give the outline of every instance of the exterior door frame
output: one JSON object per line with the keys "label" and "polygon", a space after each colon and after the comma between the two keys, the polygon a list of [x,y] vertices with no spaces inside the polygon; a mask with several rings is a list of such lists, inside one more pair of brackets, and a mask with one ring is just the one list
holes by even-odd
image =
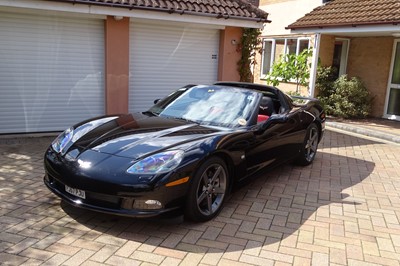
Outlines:
{"label": "exterior door frame", "polygon": [[394,120],[399,120],[400,122],[400,115],[396,115],[388,114],[387,112],[389,101],[390,94],[391,88],[397,89],[400,90],[400,84],[392,84],[392,79],[394,64],[396,53],[397,44],[400,44],[400,39],[395,39],[393,45],[391,62],[390,66],[390,70],[388,80],[386,94],[385,104],[383,117],[386,118]]}
{"label": "exterior door frame", "polygon": [[[348,56],[350,48],[350,39],[348,38],[335,38],[335,41],[342,42],[342,51],[340,61],[340,66],[338,70],[339,77],[344,74],[347,74]],[[345,51],[343,51],[343,48],[345,48]]]}

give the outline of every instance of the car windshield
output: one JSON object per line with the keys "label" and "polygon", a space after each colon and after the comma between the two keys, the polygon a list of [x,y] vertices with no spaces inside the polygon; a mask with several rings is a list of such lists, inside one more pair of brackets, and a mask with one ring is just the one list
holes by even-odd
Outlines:
{"label": "car windshield", "polygon": [[149,110],[150,113],[163,117],[168,117],[187,120],[202,124],[206,124],[218,126],[233,127],[247,126],[255,110],[260,96],[258,92],[249,90],[229,87],[213,86],[206,86],[201,85],[192,87],[179,89],[160,101]]}

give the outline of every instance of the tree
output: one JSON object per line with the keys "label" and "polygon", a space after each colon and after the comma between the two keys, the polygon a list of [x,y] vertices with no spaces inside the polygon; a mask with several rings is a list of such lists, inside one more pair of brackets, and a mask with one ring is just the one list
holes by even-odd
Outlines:
{"label": "tree", "polygon": [[267,83],[276,86],[281,82],[296,82],[296,93],[299,93],[299,85],[307,86],[310,75],[309,69],[311,65],[308,60],[312,55],[312,49],[307,49],[298,54],[286,54],[283,56],[281,56],[279,60],[273,64],[271,71],[267,76]]}

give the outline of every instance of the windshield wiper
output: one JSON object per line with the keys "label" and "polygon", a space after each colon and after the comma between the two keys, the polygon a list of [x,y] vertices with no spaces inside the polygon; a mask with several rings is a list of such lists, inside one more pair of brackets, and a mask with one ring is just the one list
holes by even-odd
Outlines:
{"label": "windshield wiper", "polygon": [[200,124],[199,122],[192,120],[181,117],[170,116],[166,115],[164,115],[160,116],[168,119],[172,119],[181,120],[187,122],[198,124]]}
{"label": "windshield wiper", "polygon": [[158,113],[151,111],[146,111],[144,112],[143,113],[143,114],[147,114],[153,116],[159,116],[159,113]]}

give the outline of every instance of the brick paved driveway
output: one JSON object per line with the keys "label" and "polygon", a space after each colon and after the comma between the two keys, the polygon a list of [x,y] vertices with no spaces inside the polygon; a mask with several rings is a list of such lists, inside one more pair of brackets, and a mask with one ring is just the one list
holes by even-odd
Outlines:
{"label": "brick paved driveway", "polygon": [[0,264],[25,265],[95,265],[99,264],[130,265],[251,265],[400,265],[400,147],[333,131],[327,131],[314,165],[307,167],[286,166],[266,174],[233,193],[224,210],[215,220],[201,224],[195,224],[184,221],[180,218],[157,220],[139,220],[100,214],[74,208],[62,202],[48,191],[42,183],[43,170],[42,157],[45,149],[50,142],[51,138],[23,139],[17,143],[2,140],[0,146]]}

